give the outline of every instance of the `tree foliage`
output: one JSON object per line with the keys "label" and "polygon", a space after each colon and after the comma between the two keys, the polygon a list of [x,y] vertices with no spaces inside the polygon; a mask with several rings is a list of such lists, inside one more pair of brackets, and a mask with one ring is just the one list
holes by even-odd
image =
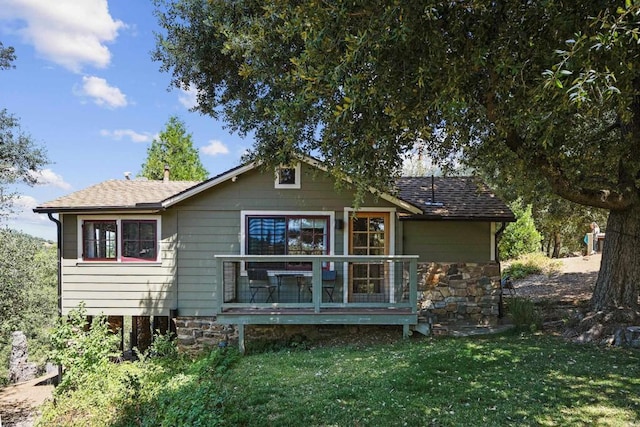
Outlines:
{"label": "tree foliage", "polygon": [[488,2],[469,0],[454,2],[419,1],[397,2],[254,1],[156,0],[158,18],[164,33],[158,35],[154,58],[162,62],[161,69],[172,72],[175,87],[198,89],[198,111],[227,120],[231,128],[242,133],[255,132],[257,142],[251,155],[270,165],[287,162],[294,151],[318,153],[337,177],[348,174],[365,192],[369,185],[389,189],[400,169],[403,154],[422,143],[433,158],[446,159],[459,152],[465,157],[477,156],[479,147],[487,157],[500,160],[502,152],[511,152],[519,164],[536,172],[560,198],[611,211],[608,230],[627,237],[606,243],[603,264],[612,264],[599,278],[597,287],[608,290],[593,302],[595,308],[637,305],[640,266],[623,268],[620,255],[638,246],[638,236],[633,225],[640,207],[640,79],[638,39],[638,1],[630,0],[617,6],[606,0],[583,2],[516,1]]}
{"label": "tree foliage", "polygon": [[[31,361],[43,362],[46,358],[49,329],[55,324],[57,301],[56,279],[57,255],[56,248],[41,239],[8,229],[0,229],[0,353],[3,367],[8,366],[7,360],[11,345],[11,332],[22,329],[29,341]],[[6,376],[3,369],[0,378],[2,384]]]}
{"label": "tree foliage", "polygon": [[139,175],[152,180],[159,180],[163,179],[165,167],[169,167],[171,180],[201,181],[208,177],[208,173],[201,163],[197,150],[193,146],[192,136],[187,132],[184,122],[175,116],[171,116],[164,130],[160,132],[158,137],[154,139],[147,151],[147,158]]}
{"label": "tree foliage", "polygon": [[540,250],[542,237],[535,226],[532,214],[532,209],[531,205],[525,205],[519,199],[510,204],[510,207],[516,217],[516,222],[509,224],[505,229],[499,243],[499,250],[502,258],[507,259],[513,259],[526,254],[538,251]]}
{"label": "tree foliage", "polygon": [[9,46],[5,48],[2,42],[0,42],[0,70],[5,69],[13,68],[13,62],[16,58],[14,48]]}
{"label": "tree foliage", "polygon": [[[18,119],[5,109],[0,108],[0,220],[10,212],[17,194],[8,190],[7,186],[19,182],[23,182],[33,186],[37,180],[34,173],[47,163],[47,159],[44,149],[37,147],[32,137],[22,130]],[[0,41],[0,70],[13,68],[12,62],[16,59],[13,47],[5,47]]]}

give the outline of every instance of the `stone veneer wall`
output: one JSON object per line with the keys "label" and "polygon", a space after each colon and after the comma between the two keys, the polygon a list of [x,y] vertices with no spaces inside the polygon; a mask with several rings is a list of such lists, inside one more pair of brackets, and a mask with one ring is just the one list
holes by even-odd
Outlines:
{"label": "stone veneer wall", "polygon": [[196,351],[201,350],[207,347],[217,347],[222,341],[229,345],[237,342],[238,337],[236,328],[232,325],[225,325],[216,323],[216,317],[178,317],[174,319],[176,327],[178,344],[179,348],[191,351]]}
{"label": "stone veneer wall", "polygon": [[418,300],[420,313],[429,318],[435,323],[443,321],[461,321],[487,325],[493,325],[497,323],[500,312],[500,269],[498,263],[432,263],[418,263]]}

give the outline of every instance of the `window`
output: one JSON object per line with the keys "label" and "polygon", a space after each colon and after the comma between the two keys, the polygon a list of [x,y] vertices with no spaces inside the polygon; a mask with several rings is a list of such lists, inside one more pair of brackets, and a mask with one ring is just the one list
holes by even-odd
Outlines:
{"label": "window", "polygon": [[[285,215],[281,216],[246,216],[246,255],[324,255],[329,254],[329,216],[306,216]],[[261,268],[296,270],[311,270],[311,263],[260,263]]]}
{"label": "window", "polygon": [[116,244],[116,221],[104,221],[84,221],[83,237],[84,259],[97,260],[115,260],[117,251]]}
{"label": "window", "polygon": [[151,220],[122,220],[122,255],[123,259],[133,259],[156,260],[156,222]]}
{"label": "window", "polygon": [[301,189],[300,180],[300,175],[301,167],[299,162],[294,166],[281,166],[277,168],[275,176],[275,188],[282,189]]}
{"label": "window", "polygon": [[80,242],[79,247],[83,252],[78,255],[80,259],[90,261],[158,261],[159,240],[158,235],[159,219],[109,218],[92,219],[88,218],[79,218],[79,224],[82,228],[79,234]]}

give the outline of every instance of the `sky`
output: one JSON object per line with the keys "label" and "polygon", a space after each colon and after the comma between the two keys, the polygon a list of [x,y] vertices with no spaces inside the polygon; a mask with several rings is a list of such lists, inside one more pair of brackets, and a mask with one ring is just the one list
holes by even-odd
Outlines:
{"label": "sky", "polygon": [[171,74],[159,72],[160,63],[151,61],[151,52],[155,46],[155,32],[160,32],[150,0],[0,0],[0,40],[6,47],[13,46],[16,54],[15,69],[0,70],[0,107],[19,118],[22,130],[31,135],[36,144],[45,148],[50,162],[38,175],[39,184],[33,187],[21,185],[14,189],[22,195],[16,204],[18,212],[2,225],[54,241],[57,227],[45,215],[32,213],[34,206],[109,179],[124,179],[124,173],[138,174],[152,140],[165,126],[170,116],[176,115],[183,120],[204,165],[212,177],[239,164],[241,155],[254,144],[251,139],[243,139],[225,129],[224,123],[188,110],[195,105],[195,92],[169,88]]}

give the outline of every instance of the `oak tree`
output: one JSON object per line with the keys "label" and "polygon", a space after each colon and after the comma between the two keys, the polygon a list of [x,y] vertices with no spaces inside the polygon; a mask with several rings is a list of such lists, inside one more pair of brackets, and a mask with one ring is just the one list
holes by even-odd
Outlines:
{"label": "oak tree", "polygon": [[[11,212],[17,193],[9,189],[10,185],[20,182],[32,185],[37,182],[36,172],[48,162],[44,149],[37,146],[32,137],[22,129],[18,119],[4,108],[0,108],[0,220]],[[13,68],[13,62],[16,58],[13,47],[5,47],[0,41],[0,70]]]}
{"label": "oak tree", "polygon": [[558,2],[545,0],[488,2],[475,0],[444,2],[430,0],[394,2],[357,1],[156,0],[157,16],[163,32],[158,35],[154,59],[162,62],[161,68],[172,73],[174,86],[197,88],[199,112],[224,119],[235,132],[254,132],[257,141],[252,156],[268,164],[286,162],[294,151],[318,154],[337,177],[348,174],[365,190],[369,185],[389,189],[401,166],[402,155],[419,143],[427,147],[431,157],[445,159],[456,153],[472,157],[480,146],[485,155],[499,157],[505,150],[547,182],[555,194],[577,203],[610,211],[602,264],[592,302],[594,310],[638,309],[640,263],[636,261],[640,237],[640,67],[638,43],[639,1]]}

